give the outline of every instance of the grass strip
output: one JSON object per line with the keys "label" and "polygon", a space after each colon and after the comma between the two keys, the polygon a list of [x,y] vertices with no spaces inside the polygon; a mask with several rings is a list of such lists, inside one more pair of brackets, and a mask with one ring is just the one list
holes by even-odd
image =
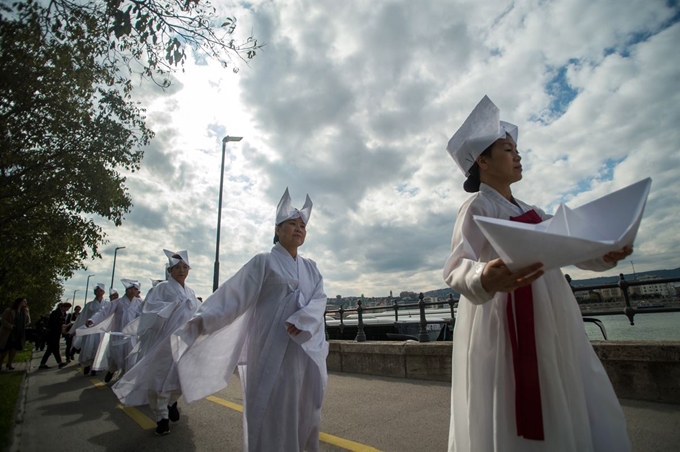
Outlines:
{"label": "grass strip", "polygon": [[[15,409],[21,386],[25,373],[22,371],[6,371],[4,370],[0,372],[0,450],[4,450],[9,445],[9,436],[14,423]],[[31,357],[33,344],[27,342],[24,350],[16,354],[13,363],[27,362]]]}

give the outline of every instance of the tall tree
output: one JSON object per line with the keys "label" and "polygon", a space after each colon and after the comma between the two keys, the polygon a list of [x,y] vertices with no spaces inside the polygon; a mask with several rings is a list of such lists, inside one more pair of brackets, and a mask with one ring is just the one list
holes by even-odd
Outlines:
{"label": "tall tree", "polygon": [[[79,2],[56,0],[44,5],[29,0],[0,6],[0,205],[0,302],[6,302],[18,296],[40,294],[41,300],[30,300],[41,311],[60,299],[62,288],[59,280],[82,268],[87,257],[98,257],[98,247],[107,239],[96,218],[105,219],[119,225],[133,204],[120,171],[134,171],[139,168],[144,148],[154,134],[145,124],[144,111],[131,97],[132,84],[130,78],[136,71],[164,86],[169,85],[167,74],[184,63],[186,45],[194,46],[225,64],[233,56],[252,58],[259,47],[253,39],[240,46],[228,41],[222,43],[208,21],[211,6],[192,1],[185,2],[129,1],[119,0]],[[227,34],[233,32],[233,20],[226,20]]]}

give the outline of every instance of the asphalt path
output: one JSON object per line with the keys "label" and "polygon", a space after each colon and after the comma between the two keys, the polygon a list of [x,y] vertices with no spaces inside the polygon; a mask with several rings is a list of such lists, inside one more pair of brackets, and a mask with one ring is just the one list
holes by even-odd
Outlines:
{"label": "asphalt path", "polygon": [[[84,376],[75,363],[58,370],[55,365],[50,369],[37,369],[40,356],[36,354],[28,366],[26,383],[21,398],[10,452],[111,451],[242,451],[242,394],[238,376],[234,375],[227,388],[211,397],[189,405],[180,400],[181,420],[171,424],[171,434],[161,437],[154,436],[155,423],[148,407],[124,408],[118,401],[108,385],[103,383],[104,372],[96,377]],[[386,378],[351,374],[331,373],[323,410],[321,451],[408,452],[445,451],[447,446],[450,400],[450,383]],[[667,452],[680,450],[680,406],[621,400],[628,423],[629,433],[636,452]]]}

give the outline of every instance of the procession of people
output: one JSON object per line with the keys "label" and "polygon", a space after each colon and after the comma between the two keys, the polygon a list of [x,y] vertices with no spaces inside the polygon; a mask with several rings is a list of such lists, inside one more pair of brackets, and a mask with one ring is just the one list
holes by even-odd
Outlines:
{"label": "procession of people", "polygon": [[[112,286],[107,300],[105,284],[95,283],[93,297],[78,313],[68,313],[71,303],[60,303],[48,318],[47,349],[39,368],[48,370],[47,359],[53,355],[61,369],[77,354],[83,375],[97,376],[98,372],[106,371],[104,378],[120,401],[127,406],[148,405],[156,420],[155,434],[161,437],[170,433],[170,422],[180,421],[179,399],[183,396],[189,404],[224,389],[237,368],[244,396],[244,451],[318,450],[322,405],[328,379],[326,363],[329,347],[325,338],[324,317],[327,298],[323,288],[323,279],[315,262],[298,254],[298,249],[304,244],[313,205],[308,195],[301,210],[294,207],[287,188],[277,206],[273,224],[274,244],[270,251],[257,254],[203,302],[186,283],[191,269],[188,252],[165,250],[165,280],[152,280],[152,285],[143,299],[139,281],[125,278],[120,280],[126,290],[122,298]],[[61,360],[58,341],[67,336],[66,361]],[[22,315],[18,321],[29,323]]]}
{"label": "procession of people", "polygon": [[[165,280],[155,280],[144,299],[138,280],[120,279],[125,289],[123,297],[111,286],[107,300],[105,284],[96,283],[92,300],[86,303],[79,315],[66,317],[70,304],[61,302],[47,318],[47,347],[39,368],[48,368],[47,359],[53,355],[60,369],[76,354],[85,376],[106,370],[105,383],[111,383],[114,394],[127,406],[148,405],[156,419],[155,435],[169,435],[171,422],[180,422],[179,399],[191,404],[224,389],[237,369],[244,400],[243,421],[244,451],[318,451],[322,408],[328,382],[326,364],[329,348],[323,327],[327,300],[322,276],[315,262],[298,254],[305,241],[313,205],[308,195],[302,208],[294,208],[287,188],[275,209],[273,248],[254,256],[202,303],[187,283],[191,268],[188,252],[165,250]],[[536,224],[550,218],[543,210],[514,198],[510,186],[522,179],[521,157],[517,149],[518,127],[500,120],[500,112],[490,99],[485,96],[450,140],[447,149],[466,177],[464,189],[473,196],[461,206],[453,231],[451,250],[442,275],[447,284],[461,294],[454,336],[449,451],[630,451],[623,413],[610,382],[585,333],[577,303],[560,270],[543,270],[541,262],[511,271],[474,221],[474,215]],[[8,354],[11,369],[13,349],[21,345],[20,326],[30,323],[24,300],[17,300],[11,311],[3,315],[2,357]],[[577,265],[596,271],[608,270],[632,253],[632,245]],[[59,337],[68,335],[67,362],[63,362],[59,353]]]}

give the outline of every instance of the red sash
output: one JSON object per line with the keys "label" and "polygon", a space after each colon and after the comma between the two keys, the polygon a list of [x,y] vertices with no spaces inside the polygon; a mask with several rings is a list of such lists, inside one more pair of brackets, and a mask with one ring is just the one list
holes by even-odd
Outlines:
{"label": "red sash", "polygon": [[[515,407],[517,435],[532,440],[544,440],[541,399],[535,336],[533,296],[531,284],[514,290],[514,312],[513,314],[512,293],[509,293],[506,308],[507,317],[512,348],[515,383]],[[543,220],[533,209],[521,215],[509,219],[513,221],[535,224],[539,223]]]}

